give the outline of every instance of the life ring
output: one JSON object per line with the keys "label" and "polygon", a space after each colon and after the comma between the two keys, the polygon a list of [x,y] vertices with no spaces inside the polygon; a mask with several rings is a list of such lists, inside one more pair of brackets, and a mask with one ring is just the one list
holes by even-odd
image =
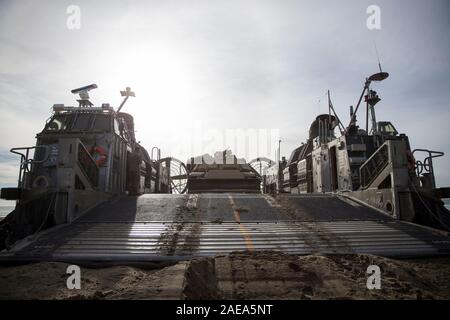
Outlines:
{"label": "life ring", "polygon": [[42,175],[36,177],[33,182],[32,185],[33,188],[46,188],[49,186],[49,182],[46,176]]}
{"label": "life ring", "polygon": [[416,161],[411,151],[409,150],[407,150],[407,154],[408,170],[410,172],[414,172],[416,169]]}
{"label": "life ring", "polygon": [[90,148],[89,152],[94,159],[98,167],[105,165],[107,158],[107,153],[105,149],[103,147],[99,146],[94,146]]}

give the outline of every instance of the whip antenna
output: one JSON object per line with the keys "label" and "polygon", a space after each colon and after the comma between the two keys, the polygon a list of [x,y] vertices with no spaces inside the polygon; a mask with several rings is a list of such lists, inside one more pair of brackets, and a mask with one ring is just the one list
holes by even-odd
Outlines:
{"label": "whip antenna", "polygon": [[379,55],[376,44],[375,40],[374,43],[374,45],[377,58],[379,69],[381,74],[382,70],[380,60]]}

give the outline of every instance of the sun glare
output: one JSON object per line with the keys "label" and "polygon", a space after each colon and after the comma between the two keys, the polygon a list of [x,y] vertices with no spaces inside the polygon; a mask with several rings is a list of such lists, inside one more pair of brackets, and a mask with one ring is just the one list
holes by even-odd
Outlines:
{"label": "sun glare", "polygon": [[[166,141],[174,139],[174,146],[183,142],[179,140],[187,132],[192,121],[198,118],[193,109],[197,103],[195,102],[202,88],[196,83],[196,74],[193,67],[194,61],[190,61],[182,54],[183,50],[175,48],[170,48],[163,46],[141,46],[132,48],[128,47],[118,51],[113,61],[104,61],[104,68],[113,68],[114,72],[109,71],[104,73],[116,75],[114,79],[105,79],[104,87],[118,89],[129,85],[137,96],[124,107],[124,112],[131,112],[135,120],[138,138],[146,147],[150,148],[156,144],[164,144],[156,140],[163,137]],[[170,151],[164,149],[164,153]],[[117,92],[112,93],[117,96]]]}

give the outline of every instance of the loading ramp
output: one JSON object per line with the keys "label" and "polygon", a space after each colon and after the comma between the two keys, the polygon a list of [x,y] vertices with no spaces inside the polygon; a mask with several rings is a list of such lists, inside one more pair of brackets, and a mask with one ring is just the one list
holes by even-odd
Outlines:
{"label": "loading ramp", "polygon": [[126,196],[116,198],[101,205],[69,225],[64,225],[45,231],[37,237],[30,237],[18,249],[0,252],[0,261],[19,261],[132,262],[151,262],[187,260],[196,257],[213,256],[238,251],[274,250],[292,254],[340,254],[365,253],[389,257],[418,257],[450,254],[450,237],[446,234],[432,229],[393,219],[373,209],[345,197],[333,194],[301,195],[280,195],[275,198],[260,194],[218,194],[206,193],[177,195],[163,194],[148,194],[134,197]]}

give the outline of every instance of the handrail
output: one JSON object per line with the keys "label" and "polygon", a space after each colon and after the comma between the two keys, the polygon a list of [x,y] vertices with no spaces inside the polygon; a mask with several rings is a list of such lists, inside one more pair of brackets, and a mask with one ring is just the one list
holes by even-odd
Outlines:
{"label": "handrail", "polygon": [[361,165],[359,169],[360,173],[360,184],[363,189],[367,188],[375,179],[379,174],[386,166],[389,162],[389,158],[388,145],[385,143],[377,150]]}
{"label": "handrail", "polygon": [[[24,172],[30,172],[31,170],[30,165],[35,164],[43,163],[48,160],[49,155],[49,151],[47,147],[48,146],[34,146],[30,147],[19,147],[10,149],[10,152],[18,155],[21,157],[18,183],[18,187],[23,187],[23,180],[22,182]],[[44,149],[45,153],[43,159],[39,160],[37,160],[29,159],[30,150],[32,150],[33,149]],[[26,150],[26,152],[24,153],[16,152],[19,150]]]}
{"label": "handrail", "polygon": [[415,149],[412,151],[413,157],[415,152],[424,152],[428,154],[428,158],[427,156],[423,161],[417,160],[415,163],[417,176],[420,176],[425,170],[425,172],[430,174],[432,180],[431,182],[433,187],[435,187],[435,179],[434,172],[433,163],[432,159],[435,158],[439,157],[444,156],[444,152],[425,149]]}
{"label": "handrail", "polygon": [[425,149],[414,149],[412,152],[413,156],[415,152],[423,152],[428,153],[428,157],[426,157],[423,161],[416,161],[417,174],[420,175],[423,171],[424,170],[427,172],[433,173],[433,171],[432,158],[436,158],[439,157],[444,156],[444,152],[436,151]]}

